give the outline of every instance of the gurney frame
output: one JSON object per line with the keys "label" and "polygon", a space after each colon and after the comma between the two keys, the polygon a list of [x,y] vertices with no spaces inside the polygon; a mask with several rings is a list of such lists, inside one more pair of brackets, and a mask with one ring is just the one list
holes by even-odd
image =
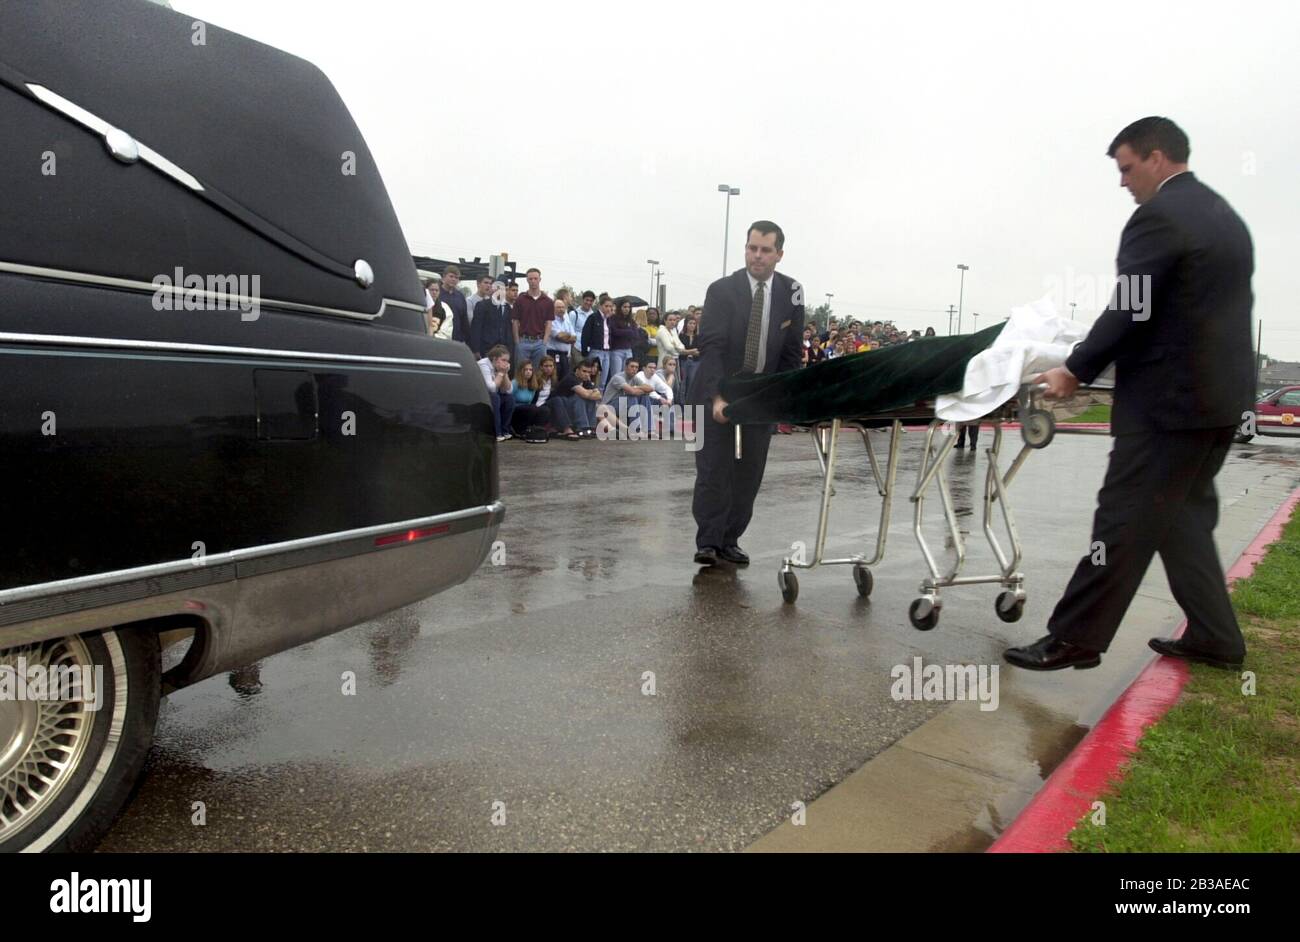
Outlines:
{"label": "gurney frame", "polygon": [[[851,565],[859,596],[869,597],[875,584],[870,567],[884,560],[905,422],[927,423],[917,481],[909,498],[913,505],[913,533],[930,574],[920,584],[919,595],[909,606],[909,620],[919,631],[936,628],[942,606],[941,588],[996,583],[1004,589],[995,600],[995,612],[1004,622],[1015,622],[1022,616],[1026,599],[1023,573],[1018,569],[1024,555],[1007,491],[1031,452],[1049,444],[1056,432],[1053,416],[1037,404],[1038,388],[1022,385],[1018,397],[977,421],[993,424],[993,442],[985,451],[987,465],[984,482],[982,528],[1000,569],[994,575],[960,575],[967,555],[946,475],[946,463],[957,437],[953,425],[935,417],[932,403],[922,403],[904,410],[846,419],[837,418],[808,426],[823,474],[821,503],[812,561],[804,561],[799,555],[784,557],[777,579],[785,602],[793,605],[799,593],[795,570],[830,565]],[[842,558],[824,559],[831,499],[835,496],[834,475],[839,452],[839,433],[846,428],[857,429],[862,438],[882,507],[872,556],[861,553]],[[953,550],[951,565],[942,573],[922,531],[926,493],[932,484],[937,489]],[[999,470],[1004,421],[1020,418],[1023,446],[1004,473]],[[888,452],[883,475],[871,436],[873,429],[889,428]],[[995,508],[1000,509],[1010,552],[1005,551],[994,529]]]}

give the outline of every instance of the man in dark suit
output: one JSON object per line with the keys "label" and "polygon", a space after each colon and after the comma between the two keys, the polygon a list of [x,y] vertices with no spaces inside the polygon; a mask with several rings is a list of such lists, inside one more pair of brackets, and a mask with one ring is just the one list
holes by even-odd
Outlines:
{"label": "man in dark suit", "polygon": [[476,358],[482,359],[493,346],[503,345],[510,351],[513,363],[514,351],[512,320],[512,305],[508,302],[507,285],[498,279],[493,285],[491,297],[476,304],[473,319],[468,328],[467,343]]}
{"label": "man in dark suit", "polygon": [[784,233],[773,221],[756,221],[748,230],[745,251],[745,268],[712,283],[707,292],[698,336],[699,366],[689,387],[689,404],[703,407],[693,507],[697,528],[695,562],[714,567],[721,560],[745,566],[750,560],[738,544],[752,517],[754,501],[763,477],[772,430],[772,425],[742,425],[742,458],[736,460],[734,428],[725,415],[726,403],[718,393],[724,377],[743,372],[775,372],[796,369],[801,365],[801,343],[805,313],[801,287],[793,279],[774,270],[783,255]]}
{"label": "man in dark suit", "polygon": [[1031,645],[1006,650],[1009,663],[1034,670],[1094,667],[1109,645],[1155,553],[1162,557],[1174,596],[1189,619],[1182,639],[1151,639],[1150,647],[1163,654],[1235,669],[1244,659],[1245,645],[1231,606],[1212,534],[1219,514],[1214,481],[1238,426],[1254,401],[1255,366],[1251,348],[1253,246],[1244,223],[1224,200],[1187,171],[1189,147],[1186,135],[1167,117],[1147,117],[1122,130],[1107,150],[1138,206],[1123,231],[1118,256],[1118,282],[1109,306],[1064,364],[1035,378],[1049,385],[1048,395],[1067,397],[1113,362],[1117,366],[1111,429],[1115,440],[1093,524],[1093,551],[1081,560],[1048,622],[1048,635]]}

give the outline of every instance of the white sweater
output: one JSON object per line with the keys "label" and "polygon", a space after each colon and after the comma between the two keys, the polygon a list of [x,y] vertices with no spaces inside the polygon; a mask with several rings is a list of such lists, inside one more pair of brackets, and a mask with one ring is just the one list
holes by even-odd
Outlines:
{"label": "white sweater", "polygon": [[658,351],[658,362],[661,370],[665,359],[667,356],[680,357],[687,348],[675,332],[671,331],[665,326],[660,326],[656,334],[656,340]]}

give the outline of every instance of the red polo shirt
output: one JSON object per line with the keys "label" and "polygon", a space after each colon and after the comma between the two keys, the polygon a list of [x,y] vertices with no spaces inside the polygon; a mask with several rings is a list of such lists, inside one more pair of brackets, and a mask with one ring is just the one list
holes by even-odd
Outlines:
{"label": "red polo shirt", "polygon": [[528,335],[540,337],[544,336],[546,326],[555,316],[555,304],[544,292],[535,300],[525,292],[517,296],[511,317],[519,323],[519,333],[521,337]]}

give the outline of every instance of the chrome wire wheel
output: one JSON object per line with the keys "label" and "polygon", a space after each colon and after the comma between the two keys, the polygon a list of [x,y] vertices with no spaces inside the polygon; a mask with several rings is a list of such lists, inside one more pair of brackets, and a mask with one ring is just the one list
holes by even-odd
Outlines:
{"label": "chrome wire wheel", "polygon": [[[92,694],[103,698],[95,673],[95,663],[84,641],[76,636],[2,650],[0,654],[0,745],[0,846],[14,837],[53,805],[80,767],[96,725],[95,703],[88,701]],[[19,671],[30,677],[33,666],[47,678],[70,677],[71,683],[52,683],[41,697],[31,690],[20,700],[18,685]],[[85,678],[90,678],[94,688],[85,685]]]}

